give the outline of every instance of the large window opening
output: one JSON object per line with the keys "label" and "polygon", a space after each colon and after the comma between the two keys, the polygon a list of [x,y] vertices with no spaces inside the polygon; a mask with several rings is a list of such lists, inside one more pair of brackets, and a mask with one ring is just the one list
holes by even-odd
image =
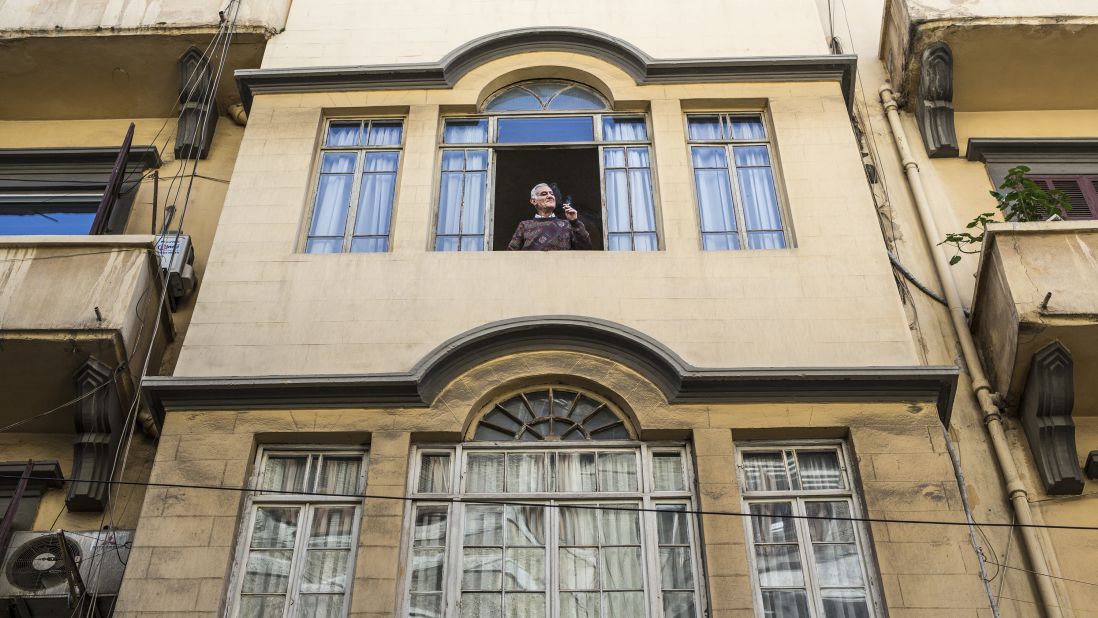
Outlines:
{"label": "large window opening", "polygon": [[483,116],[444,118],[438,208],[434,247],[438,251],[506,250],[518,223],[536,214],[530,202],[530,188],[541,182],[555,183],[559,188],[556,217],[564,217],[563,200],[570,195],[595,249],[652,251],[658,249],[651,151],[647,119],[639,114],[609,114],[609,104],[591,89],[576,83],[552,80],[518,84],[501,90],[486,101]]}

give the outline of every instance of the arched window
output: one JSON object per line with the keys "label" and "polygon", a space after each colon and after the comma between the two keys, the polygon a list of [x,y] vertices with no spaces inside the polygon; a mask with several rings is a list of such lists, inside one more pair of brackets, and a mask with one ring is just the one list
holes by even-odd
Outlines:
{"label": "arched window", "polygon": [[515,84],[504,88],[490,96],[483,105],[484,111],[492,113],[507,112],[552,111],[584,111],[605,110],[610,109],[604,98],[588,87],[573,82],[553,80],[542,80]]}
{"label": "arched window", "polygon": [[590,395],[576,390],[561,388],[548,388],[518,394],[493,404],[480,421],[475,432],[474,439],[495,441],[512,440],[530,441],[553,440],[621,440],[630,438],[630,432],[623,418],[609,404]]}

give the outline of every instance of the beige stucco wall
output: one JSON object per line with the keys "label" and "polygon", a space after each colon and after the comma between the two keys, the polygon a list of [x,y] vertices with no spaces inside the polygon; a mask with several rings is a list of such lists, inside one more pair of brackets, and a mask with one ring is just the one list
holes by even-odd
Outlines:
{"label": "beige stucco wall", "polygon": [[[0,36],[20,36],[38,32],[53,35],[63,34],[69,31],[95,31],[142,30],[176,28],[208,28],[218,26],[218,12],[224,9],[227,3],[221,0],[156,1],[152,0],[0,0],[0,31],[11,31]],[[284,27],[291,0],[261,0],[241,2],[237,24],[244,28],[257,28],[276,32]]]}
{"label": "beige stucco wall", "polygon": [[[495,320],[529,315],[570,314],[607,319],[637,329],[664,343],[693,365],[718,367],[906,365],[915,360],[904,323],[842,98],[837,82],[638,86],[619,69],[591,57],[566,53],[535,53],[493,61],[470,73],[452,90],[261,95],[256,98],[229,191],[203,289],[177,371],[178,375],[239,375],[405,371],[445,339]],[[659,227],[665,250],[654,253],[443,253],[428,251],[436,206],[439,114],[450,106],[471,106],[512,75],[556,75],[562,65],[605,85],[618,104],[648,109],[652,124]],[[701,252],[692,177],[684,135],[683,110],[762,106],[769,112],[797,248],[771,251]],[[407,133],[393,219],[391,252],[380,254],[310,255],[300,253],[299,235],[307,221],[315,155],[325,115],[395,112],[406,117]],[[560,273],[568,293],[529,280],[545,272]]]}
{"label": "beige stucco wall", "polygon": [[[738,512],[742,510],[736,476],[733,441],[767,439],[849,438],[868,517],[963,522],[964,516],[933,403],[828,403],[669,405],[655,386],[627,368],[600,357],[568,352],[535,352],[491,360],[454,379],[430,408],[188,412],[169,411],[152,478],[156,482],[242,486],[248,481],[258,443],[371,443],[367,493],[385,496],[405,495],[409,447],[419,439],[416,432],[430,432],[434,438],[458,440],[487,397],[520,384],[580,381],[621,403],[642,432],[681,436],[694,444],[699,504],[702,510]],[[170,609],[182,616],[213,616],[223,612],[234,562],[243,500],[238,494],[211,490],[154,488],[148,492],[116,616],[134,618]],[[965,527],[873,523],[871,537],[879,571],[880,590],[892,616],[944,615],[976,617],[986,601]],[[356,560],[351,616],[392,616],[403,587],[403,549],[400,544],[405,506],[401,501],[366,498]],[[744,522],[739,517],[708,515],[701,520],[710,616],[725,618],[753,616]]]}
{"label": "beige stucco wall", "polygon": [[645,0],[624,5],[612,0],[564,0],[553,2],[495,0],[471,3],[450,3],[443,7],[427,0],[395,1],[364,3],[352,1],[297,0],[291,5],[286,31],[271,42],[263,61],[264,68],[436,62],[454,49],[474,39],[507,29],[564,26],[597,30],[626,41],[654,58],[689,58],[825,54],[828,50],[811,0],[773,0],[764,4],[747,0],[696,0],[687,7],[656,0]]}

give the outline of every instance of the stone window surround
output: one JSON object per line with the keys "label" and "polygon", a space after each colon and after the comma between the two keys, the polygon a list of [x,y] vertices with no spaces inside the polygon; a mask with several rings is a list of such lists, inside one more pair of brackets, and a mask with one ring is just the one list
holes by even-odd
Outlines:
{"label": "stone window surround", "polygon": [[977,161],[985,164],[989,178],[996,189],[1002,184],[1009,169],[1018,165],[1026,165],[1034,175],[1081,175],[1098,173],[1098,138],[969,138],[966,157],[969,161]]}

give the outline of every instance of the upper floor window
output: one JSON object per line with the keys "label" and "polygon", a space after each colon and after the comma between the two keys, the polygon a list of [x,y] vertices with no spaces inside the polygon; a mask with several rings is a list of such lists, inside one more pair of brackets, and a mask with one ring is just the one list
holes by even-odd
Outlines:
{"label": "upper floor window", "polygon": [[708,250],[749,249],[773,249],[787,247],[788,241],[773,165],[772,146],[761,113],[737,114],[693,114],[686,116],[687,130],[695,181],[703,248]]}
{"label": "upper floor window", "polygon": [[842,444],[815,444],[781,444],[770,446],[740,446],[737,450],[740,481],[745,509],[751,516],[746,518],[753,586],[757,604],[766,616],[817,618],[831,617],[868,618],[877,615],[870,587],[870,573],[865,556],[866,532],[862,523],[851,520],[861,515],[846,464],[847,458]]}
{"label": "upper floor window", "polygon": [[560,191],[556,216],[563,217],[561,205],[569,196],[592,240],[593,249],[653,251],[658,245],[648,120],[642,115],[608,113],[609,105],[597,92],[579,84],[561,81],[540,81],[512,85],[489,98],[483,107],[485,115],[473,117],[447,117],[443,122],[438,210],[434,246],[437,251],[505,250],[519,222],[534,217],[529,191],[540,183],[554,183]]}
{"label": "upper floor window", "polygon": [[365,490],[366,454],[360,449],[313,449],[282,448],[260,451],[257,460],[256,492],[250,496],[241,546],[240,572],[236,576],[233,616],[247,617],[310,616],[345,617],[349,608],[351,585],[350,579],[361,516],[361,495]]}
{"label": "upper floor window", "polygon": [[1037,183],[1042,189],[1051,190],[1058,190],[1064,193],[1068,200],[1070,205],[1063,218],[1069,220],[1081,220],[1098,219],[1098,175],[1027,174],[1027,177]]}
{"label": "upper floor window", "polygon": [[403,134],[403,120],[386,118],[362,120],[330,120],[327,125],[318,168],[316,189],[305,248],[306,253],[369,252],[388,251],[391,220]]}

